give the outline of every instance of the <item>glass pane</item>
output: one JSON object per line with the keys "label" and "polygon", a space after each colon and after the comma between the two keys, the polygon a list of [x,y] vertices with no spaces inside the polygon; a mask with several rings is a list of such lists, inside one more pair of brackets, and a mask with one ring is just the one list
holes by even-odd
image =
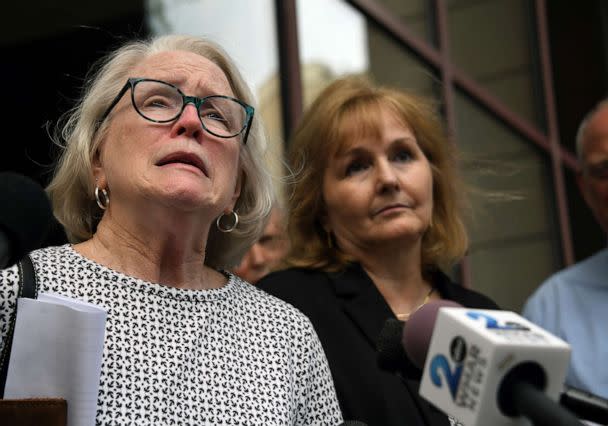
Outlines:
{"label": "glass pane", "polygon": [[432,27],[433,18],[430,0],[377,0],[377,2],[391,11],[394,17],[398,17],[405,26],[416,35],[430,43],[435,43],[434,30]]}
{"label": "glass pane", "polygon": [[[305,107],[331,81],[344,74],[368,74],[378,83],[402,87],[426,95],[434,95],[436,78],[433,72],[408,51],[387,36],[362,14],[342,0],[299,0],[297,4],[299,36],[302,68],[303,91]],[[426,20],[426,0],[417,0],[412,2],[384,2],[393,10],[399,10],[400,16],[417,17],[421,22]],[[339,31],[336,31],[336,23],[339,23]]]}
{"label": "glass pane", "polygon": [[437,97],[440,80],[433,70],[402,46],[390,38],[373,23],[368,23],[368,30],[370,66],[369,71],[376,81],[380,83],[404,88],[425,96]]}
{"label": "glass pane", "polygon": [[367,46],[367,32],[364,18],[357,11],[342,0],[298,0],[297,4],[298,38],[300,54],[303,97],[304,107],[308,106],[325,86],[340,75],[365,73],[369,66],[369,60]]}
{"label": "glass pane", "polygon": [[363,18],[358,12],[342,0],[298,0],[296,4],[300,55],[302,64],[319,63],[325,64],[334,74],[356,73],[365,70],[368,62],[367,53],[364,47],[366,42],[366,32]]}
{"label": "glass pane", "polygon": [[504,309],[519,311],[528,295],[550,274],[559,266],[559,231],[556,218],[550,167],[547,156],[531,143],[516,135],[458,91],[455,98],[457,126],[457,143],[462,153],[465,178],[472,189],[472,216],[470,226],[471,245],[469,255],[472,277],[472,287],[492,297]]}
{"label": "glass pane", "polygon": [[523,118],[541,127],[543,126],[542,92],[539,88],[539,76],[536,55],[532,3],[526,0],[490,0],[482,1],[460,0],[450,0],[448,4],[448,23],[450,38],[450,53],[455,66],[466,72],[482,86],[493,94],[502,102]]}

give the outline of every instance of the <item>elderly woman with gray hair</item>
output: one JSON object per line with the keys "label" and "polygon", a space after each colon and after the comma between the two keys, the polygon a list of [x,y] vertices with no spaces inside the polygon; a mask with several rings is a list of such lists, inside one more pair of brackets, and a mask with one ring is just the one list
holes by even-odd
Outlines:
{"label": "elderly woman with gray hair", "polygon": [[[108,56],[88,81],[83,98],[66,119],[60,135],[65,148],[48,191],[57,217],[64,226],[73,244],[30,252],[39,292],[54,293],[101,305],[108,310],[98,401],[96,424],[264,424],[340,424],[341,416],[324,352],[308,319],[293,308],[228,273],[261,232],[273,204],[270,177],[264,167],[265,141],[260,124],[253,118],[252,96],[229,57],[216,44],[191,36],[165,36],[146,41],[130,42]],[[17,265],[0,271],[0,303],[9,308],[0,313],[0,349],[7,348],[7,331],[14,315],[19,286]]]}

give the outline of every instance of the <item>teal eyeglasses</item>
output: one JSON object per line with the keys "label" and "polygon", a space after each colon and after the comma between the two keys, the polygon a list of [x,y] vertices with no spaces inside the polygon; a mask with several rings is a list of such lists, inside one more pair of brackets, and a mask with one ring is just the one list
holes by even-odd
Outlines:
{"label": "teal eyeglasses", "polygon": [[228,96],[218,95],[212,95],[201,98],[194,96],[186,96],[178,87],[163,81],[144,78],[129,78],[126,83],[99,120],[99,124],[103,123],[112,110],[124,95],[127,90],[131,89],[131,102],[137,113],[145,119],[157,123],[166,123],[176,120],[182,113],[188,103],[192,103],[197,109],[203,128],[212,135],[222,138],[231,138],[244,133],[243,141],[245,145],[254,115],[254,108],[239,100]]}

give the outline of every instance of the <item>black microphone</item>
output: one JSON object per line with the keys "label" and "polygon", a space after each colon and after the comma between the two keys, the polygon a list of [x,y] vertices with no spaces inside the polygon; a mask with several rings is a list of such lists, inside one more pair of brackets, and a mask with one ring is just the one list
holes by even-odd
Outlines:
{"label": "black microphone", "polygon": [[381,369],[391,373],[400,372],[405,368],[407,361],[406,354],[402,342],[402,338],[404,322],[394,318],[388,318],[385,322],[378,337],[376,344],[377,350],[377,364]]}
{"label": "black microphone", "polygon": [[[390,318],[385,321],[376,343],[377,351],[377,363],[380,368],[388,372],[402,374],[419,381],[426,356],[426,352],[420,353],[415,349],[422,348],[428,349],[434,323],[429,324],[425,323],[419,324],[426,328],[419,330],[415,333],[411,333],[412,327],[408,327],[410,336],[404,336],[406,322],[394,318]],[[443,301],[442,306],[462,307],[459,303],[447,301]],[[414,349],[414,352],[407,354],[405,347],[408,350]],[[416,341],[421,338],[426,340],[421,341]],[[411,340],[409,343],[405,343],[406,340]]]}
{"label": "black microphone", "polygon": [[0,269],[5,268],[14,264],[29,252],[38,248],[48,233],[52,220],[52,211],[48,197],[40,185],[28,177],[10,172],[2,172],[0,176]]}
{"label": "black microphone", "polygon": [[566,386],[560,397],[560,405],[562,405],[581,418],[599,424],[608,424],[608,400],[583,390],[568,386]]}

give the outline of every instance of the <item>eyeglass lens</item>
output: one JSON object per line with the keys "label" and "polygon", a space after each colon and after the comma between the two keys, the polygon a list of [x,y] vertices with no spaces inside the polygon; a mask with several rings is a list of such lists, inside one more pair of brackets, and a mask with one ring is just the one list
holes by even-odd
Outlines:
{"label": "eyeglass lens", "polygon": [[[166,122],[174,120],[181,114],[184,107],[184,98],[177,88],[171,85],[160,82],[143,80],[136,83],[133,88],[133,96],[134,106],[141,115],[150,120],[158,122]],[[222,137],[230,137],[238,135],[246,126],[247,114],[244,106],[232,99],[219,96],[209,96],[203,101],[198,110],[203,126],[212,134]]]}

